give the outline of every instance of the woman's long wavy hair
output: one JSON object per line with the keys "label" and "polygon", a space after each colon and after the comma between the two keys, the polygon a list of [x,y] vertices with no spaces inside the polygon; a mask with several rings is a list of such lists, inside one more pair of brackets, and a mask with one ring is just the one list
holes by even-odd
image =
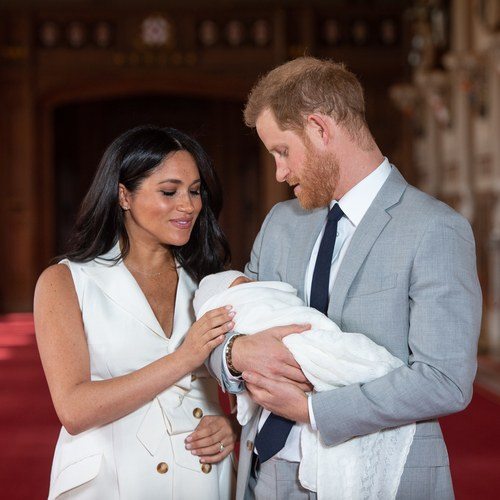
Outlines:
{"label": "woman's long wavy hair", "polygon": [[130,244],[124,221],[124,215],[119,203],[119,183],[123,184],[130,192],[136,191],[144,180],[160,165],[167,156],[177,151],[187,151],[193,158],[200,173],[202,208],[194,226],[189,240],[184,246],[170,246],[174,257],[193,279],[198,282],[206,275],[221,271],[229,264],[230,256],[229,245],[217,221],[222,205],[222,190],[217,176],[207,155],[198,142],[187,135],[173,128],[161,128],[153,126],[141,126],[126,132],[113,141],[104,154],[90,188],[83,201],[65,253],[62,257],[77,262],[87,262],[110,251],[120,239],[122,251],[117,261],[126,257],[130,249]]}

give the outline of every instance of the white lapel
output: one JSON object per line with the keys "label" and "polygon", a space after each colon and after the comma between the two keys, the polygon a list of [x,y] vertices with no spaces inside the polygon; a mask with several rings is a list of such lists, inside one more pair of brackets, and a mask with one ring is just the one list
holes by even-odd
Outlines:
{"label": "white lapel", "polygon": [[155,316],[144,294],[134,278],[128,270],[121,259],[117,263],[106,261],[115,258],[121,254],[118,243],[115,247],[106,254],[97,258],[92,262],[82,265],[83,272],[87,274],[104,293],[111,300],[141,322],[150,330],[165,340],[169,340],[165,335],[161,326]]}
{"label": "white lapel", "polygon": [[177,348],[183,340],[185,335],[195,320],[195,316],[192,304],[192,301],[197,285],[182,267],[178,266],[178,282],[175,305],[173,327],[169,348],[171,352]]}

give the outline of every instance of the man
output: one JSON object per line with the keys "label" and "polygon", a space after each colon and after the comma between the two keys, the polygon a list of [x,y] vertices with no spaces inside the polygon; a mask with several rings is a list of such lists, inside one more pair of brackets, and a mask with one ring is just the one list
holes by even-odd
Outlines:
{"label": "man", "polygon": [[276,68],[261,79],[250,94],[245,111],[246,124],[257,129],[258,136],[275,159],[277,181],[289,183],[298,199],[277,204],[269,213],[254,244],[251,259],[244,272],[251,278],[261,280],[281,280],[291,283],[307,303],[323,311],[345,331],[363,333],[401,359],[406,364],[376,380],[311,395],[305,394],[303,376],[281,341],[282,336],[308,328],[293,325],[246,336],[233,335],[211,355],[210,368],[229,392],[247,389],[254,400],[265,409],[243,429],[238,481],[237,498],[316,498],[298,482],[298,463],[301,457],[298,421],[310,423],[325,444],[332,447],[353,437],[417,421],[417,428],[397,493],[399,499],[442,499],[454,498],[447,453],[437,417],[462,410],[470,402],[476,366],[476,349],[480,326],[481,294],[476,272],[474,239],[468,222],[449,207],[410,186],[379,150],[365,122],[363,91],[357,79],[339,63],[301,57]]}

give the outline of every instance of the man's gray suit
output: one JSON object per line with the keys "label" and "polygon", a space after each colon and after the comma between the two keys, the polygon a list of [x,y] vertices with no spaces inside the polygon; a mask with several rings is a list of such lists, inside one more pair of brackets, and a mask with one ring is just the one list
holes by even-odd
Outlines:
{"label": "man's gray suit", "polygon": [[[322,440],[328,445],[335,445],[353,437],[386,428],[417,421],[417,428],[398,493],[398,498],[446,499],[453,497],[447,453],[437,417],[463,410],[470,401],[476,368],[476,351],[481,315],[481,294],[477,276],[474,238],[469,223],[446,205],[408,185],[395,167],[356,230],[338,273],[330,299],[328,315],[343,331],[363,333],[404,361],[406,365],[370,383],[350,386],[313,395],[312,404],[315,418]],[[260,280],[280,280],[293,284],[303,299],[305,274],[313,246],[325,221],[327,208],[307,212],[302,209],[296,199],[277,204],[268,215],[255,242],[246,272],[249,277]],[[237,499],[244,498],[250,470],[251,449],[257,428],[258,416],[243,429],[238,477]],[[221,349],[213,351],[209,363],[211,371],[223,383]]]}

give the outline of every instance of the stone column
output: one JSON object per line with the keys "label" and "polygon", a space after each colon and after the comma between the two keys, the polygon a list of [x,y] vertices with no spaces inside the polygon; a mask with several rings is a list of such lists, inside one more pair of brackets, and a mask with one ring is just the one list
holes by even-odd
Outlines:
{"label": "stone column", "polygon": [[443,160],[442,127],[448,124],[449,116],[449,112],[443,99],[444,91],[448,85],[448,75],[442,71],[434,71],[417,74],[415,80],[419,90],[422,100],[425,104],[425,112],[426,150],[427,152],[425,164],[425,183],[419,186],[422,190],[435,197],[439,198],[442,190],[443,172]]}
{"label": "stone column", "polygon": [[473,173],[474,150],[471,112],[467,89],[470,84],[470,73],[473,68],[474,60],[469,52],[470,46],[471,24],[471,4],[462,0],[454,0],[451,10],[452,14],[452,51],[444,57],[444,62],[451,75],[452,104],[454,111],[454,130],[457,148],[458,181],[457,192],[460,204],[456,207],[471,223],[474,217],[474,208]]}
{"label": "stone column", "polygon": [[493,179],[493,189],[496,200],[492,215],[492,225],[489,240],[489,273],[490,283],[487,307],[487,326],[489,350],[491,354],[500,357],[500,140],[494,138],[500,129],[500,35],[497,36],[492,45],[489,56],[489,66],[491,70],[489,85],[490,109],[490,125],[492,145],[492,153],[494,174]]}

